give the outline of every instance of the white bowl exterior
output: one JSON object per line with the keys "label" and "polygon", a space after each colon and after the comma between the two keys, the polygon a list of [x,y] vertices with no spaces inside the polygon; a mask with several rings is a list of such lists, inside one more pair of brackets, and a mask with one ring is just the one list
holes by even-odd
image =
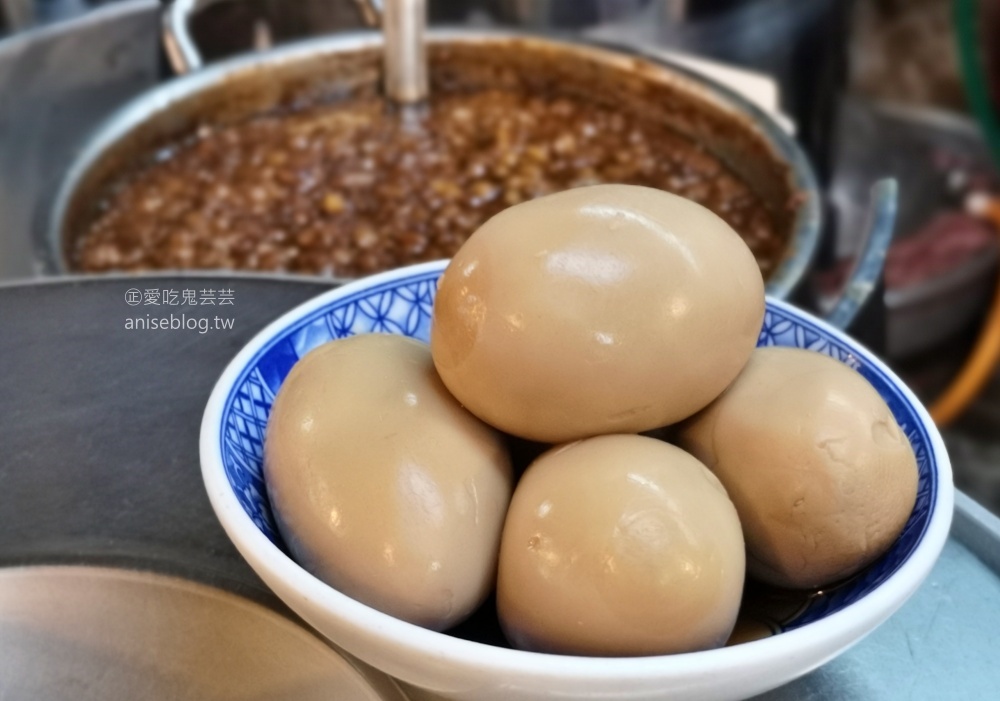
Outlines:
{"label": "white bowl exterior", "polygon": [[758,641],[705,652],[656,657],[600,659],[537,654],[469,642],[402,622],[356,601],[327,586],[297,565],[259,530],[241,506],[229,483],[219,449],[222,415],[231,389],[251,359],[286,327],[337,300],[369,287],[445,269],[445,260],[396,270],[357,281],[319,296],[277,319],[249,342],[224,371],[210,397],[202,423],[200,448],[203,476],[210,500],[224,529],[248,563],[277,596],[319,632],[352,655],[405,682],[449,698],[480,701],[550,701],[557,698],[654,700],[668,697],[673,701],[727,701],[741,699],[775,688],[818,667],[872,631],[903,604],[929,573],[947,540],[954,504],[951,468],[941,436],[917,398],[880,361],[838,331],[780,301],[769,300],[770,306],[808,320],[894,382],[923,425],[937,471],[937,488],[929,523],[916,550],[885,582],[859,600],[817,622]]}

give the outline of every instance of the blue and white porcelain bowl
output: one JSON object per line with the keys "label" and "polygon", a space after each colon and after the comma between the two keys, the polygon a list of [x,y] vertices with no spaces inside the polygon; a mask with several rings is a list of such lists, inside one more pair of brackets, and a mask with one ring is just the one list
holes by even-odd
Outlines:
{"label": "blue and white porcelain bowl", "polygon": [[200,447],[203,476],[212,505],[231,539],[256,572],[291,609],[340,648],[416,688],[451,698],[477,700],[603,699],[717,701],[746,698],[778,686],[817,667],[860,640],[901,606],[929,573],[946,540],[952,516],[954,492],[949,461],[939,433],[921,404],[894,374],[864,348],[826,324],[782,302],[769,300],[759,344],[799,347],[825,353],[858,370],[884,397],[914,447],[920,472],[917,503],[901,537],[890,551],[860,576],[830,592],[804,602],[794,614],[773,622],[773,636],[711,651],[639,658],[591,658],[523,652],[427,630],[386,615],[346,596],[313,577],[289,557],[273,523],[262,475],[262,446],[268,414],[275,395],[293,364],[312,348],[336,338],[366,332],[396,333],[428,340],[437,280],[447,263],[439,262],[410,267],[364,279],[321,295],[291,311],[264,329],[236,356],[219,379],[204,413]]}

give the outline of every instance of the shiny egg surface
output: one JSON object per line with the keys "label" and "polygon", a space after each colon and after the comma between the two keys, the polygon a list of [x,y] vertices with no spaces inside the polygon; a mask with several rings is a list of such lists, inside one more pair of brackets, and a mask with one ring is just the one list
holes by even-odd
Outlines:
{"label": "shiny egg surface", "polygon": [[439,381],[426,344],[398,335],[365,334],[329,342],[308,353],[291,369],[274,402],[265,440],[264,470],[268,493],[281,534],[296,560],[310,572],[345,594],[393,616],[431,629],[445,629],[460,621],[482,603],[494,586],[499,539],[514,481],[506,449],[499,434],[463,409]]}
{"label": "shiny egg surface", "polygon": [[802,349],[770,347],[756,350],[742,373],[719,399],[680,428],[678,443],[704,462],[721,479],[738,510],[746,536],[749,574],[766,583],[789,588],[817,588],[853,575],[885,552],[900,534],[913,509],[917,494],[918,470],[912,446],[883,399],[861,374],[828,356]]}
{"label": "shiny egg surface", "polygon": [[498,614],[506,635],[519,648],[544,652],[602,656],[651,655],[710,649],[725,643],[737,619],[745,573],[744,542],[736,511],[719,481],[698,460],[676,447],[651,438],[634,435],[606,435],[556,447],[539,457],[526,471],[517,486],[503,530],[497,591]]}
{"label": "shiny egg surface", "polygon": [[599,434],[640,432],[684,419],[714,400],[738,373],[754,348],[764,313],[764,284],[758,267],[746,243],[720,218],[695,202],[651,188],[600,184],[557,193],[511,207],[486,222],[457,252],[441,279],[435,305],[431,342],[434,362],[446,386],[469,410],[493,426],[523,438],[555,444]]}

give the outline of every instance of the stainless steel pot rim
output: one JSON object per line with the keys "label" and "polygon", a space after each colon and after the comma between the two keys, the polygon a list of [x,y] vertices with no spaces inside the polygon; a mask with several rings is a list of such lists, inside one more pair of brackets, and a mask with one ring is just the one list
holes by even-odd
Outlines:
{"label": "stainless steel pot rim", "polygon": [[[804,153],[795,141],[770,115],[738,93],[670,60],[651,47],[623,47],[612,43],[589,41],[571,41],[519,32],[457,29],[436,29],[427,33],[430,43],[479,43],[519,41],[597,58],[607,63],[630,64],[638,57],[665,70],[655,77],[676,85],[743,120],[749,129],[754,129],[789,169],[791,186],[800,199],[785,256],[767,282],[767,294],[786,299],[805,277],[818,248],[822,215],[818,182]],[[122,137],[154,115],[191,96],[225,84],[234,74],[293,63],[319,55],[376,49],[382,44],[380,32],[358,31],[296,42],[257,53],[240,55],[173,79],[130,100],[104,121],[72,163],[59,187],[44,230],[44,240],[37,242],[37,256],[46,272],[62,275],[70,270],[63,252],[64,223],[78,185],[102,155]],[[296,279],[326,282],[337,282],[330,277],[288,274]],[[256,276],[285,278],[285,274],[249,273]],[[175,271],[161,270],[158,275]]]}
{"label": "stainless steel pot rim", "polygon": [[98,274],[77,272],[68,272],[57,276],[51,275],[43,276],[0,279],[0,289],[40,285],[53,285],[62,283],[85,284],[103,281],[132,281],[139,285],[157,280],[168,280],[173,282],[194,281],[205,279],[217,280],[221,277],[235,281],[264,281],[290,283],[319,284],[334,287],[346,284],[353,280],[334,276],[305,275],[293,273],[204,268],[206,269],[160,269],[135,272],[113,271]]}

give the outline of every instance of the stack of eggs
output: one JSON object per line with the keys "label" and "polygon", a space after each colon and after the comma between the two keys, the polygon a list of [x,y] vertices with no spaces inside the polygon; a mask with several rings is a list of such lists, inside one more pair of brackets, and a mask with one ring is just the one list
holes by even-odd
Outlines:
{"label": "stack of eggs", "polygon": [[[430,346],[401,336],[362,335],[327,343],[301,359],[285,380],[272,408],[265,445],[265,479],[278,526],[296,561],[331,586],[392,616],[441,631],[468,617],[495,590],[499,621],[510,643],[522,649],[581,655],[649,655],[711,649],[725,644],[735,625],[746,576],[784,588],[811,589],[850,577],[880,556],[900,534],[916,500],[917,470],[912,449],[883,400],[860,374],[829,358],[800,349],[755,348],[765,311],[764,285],[755,259],[741,238],[716,215],[688,200],[648,188],[602,185],[547,196],[505,210],[480,227],[451,261],[438,286]],[[522,474],[512,465],[509,436],[544,444]]]}

